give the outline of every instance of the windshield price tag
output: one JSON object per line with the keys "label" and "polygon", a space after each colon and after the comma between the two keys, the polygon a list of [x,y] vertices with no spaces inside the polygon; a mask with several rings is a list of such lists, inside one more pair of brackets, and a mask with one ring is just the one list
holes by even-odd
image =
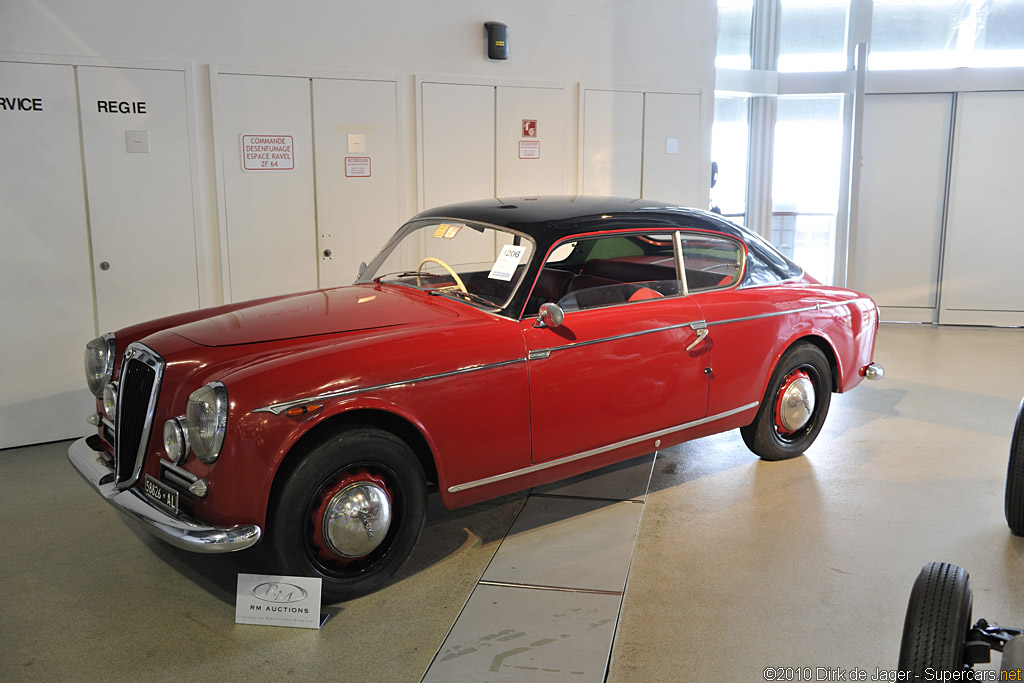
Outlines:
{"label": "windshield price tag", "polygon": [[515,245],[505,245],[502,249],[499,257],[494,264],[488,276],[491,279],[496,279],[506,281],[510,281],[525,252],[525,245],[513,246]]}

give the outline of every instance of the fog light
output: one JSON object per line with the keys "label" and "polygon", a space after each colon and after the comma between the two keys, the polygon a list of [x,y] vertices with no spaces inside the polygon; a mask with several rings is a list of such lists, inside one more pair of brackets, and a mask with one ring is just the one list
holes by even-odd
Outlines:
{"label": "fog light", "polygon": [[117,404],[118,386],[116,381],[105,385],[102,392],[102,399],[105,415],[111,423],[116,423]]}
{"label": "fog light", "polygon": [[189,451],[189,447],[187,431],[182,426],[184,418],[179,417],[168,420],[164,425],[163,432],[164,447],[168,458],[175,464],[181,464],[185,459]]}

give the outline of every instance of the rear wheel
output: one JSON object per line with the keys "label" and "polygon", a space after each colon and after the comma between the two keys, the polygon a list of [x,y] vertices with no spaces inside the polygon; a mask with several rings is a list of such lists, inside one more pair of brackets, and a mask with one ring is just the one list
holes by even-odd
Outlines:
{"label": "rear wheel", "polygon": [[764,398],[752,423],[740,429],[742,437],[749,449],[764,460],[782,460],[800,455],[812,444],[822,427],[829,407],[832,389],[832,377],[829,362],[822,351],[811,343],[801,343],[792,347],[784,353],[772,375]]}
{"label": "rear wheel", "polygon": [[337,602],[371,592],[383,586],[403,564],[417,544],[425,521],[426,485],[421,465],[406,443],[389,432],[369,427],[357,427],[334,433],[312,448],[290,474],[274,504],[268,522],[268,550],[272,566],[282,574],[321,577],[324,602]]}
{"label": "rear wheel", "polygon": [[1024,399],[1019,407],[1011,443],[1005,494],[1005,515],[1010,530],[1016,535],[1024,535]]}
{"label": "rear wheel", "polygon": [[924,677],[926,670],[939,671],[956,671],[965,669],[964,647],[971,624],[973,596],[968,573],[962,568],[953,564],[932,562],[924,566],[913,586],[906,615],[898,665],[899,670],[907,670],[916,677]]}

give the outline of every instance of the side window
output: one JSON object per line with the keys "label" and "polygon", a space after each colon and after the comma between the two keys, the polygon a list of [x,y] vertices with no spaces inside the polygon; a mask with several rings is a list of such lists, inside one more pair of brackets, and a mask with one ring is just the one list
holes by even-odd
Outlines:
{"label": "side window", "polygon": [[532,314],[546,301],[556,302],[567,312],[629,303],[683,294],[682,284],[677,278],[671,235],[638,233],[576,240],[571,251],[566,252],[561,245],[554,250],[542,270],[527,307],[527,314]]}
{"label": "side window", "polygon": [[739,243],[730,239],[711,235],[692,233],[682,233],[681,237],[684,267],[689,292],[697,292],[730,287],[736,284],[743,273],[744,249]]}

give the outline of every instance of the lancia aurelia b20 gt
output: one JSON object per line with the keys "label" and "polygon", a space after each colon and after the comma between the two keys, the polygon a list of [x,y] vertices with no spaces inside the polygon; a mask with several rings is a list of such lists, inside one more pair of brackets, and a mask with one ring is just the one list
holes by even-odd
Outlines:
{"label": "lancia aurelia b20 gt", "polygon": [[74,443],[68,453],[73,465],[104,499],[175,546],[198,552],[236,551],[260,543],[267,573],[322,577],[324,598],[337,602],[385,584],[412,551],[423,529],[428,491],[437,490],[445,507],[455,508],[577,474],[706,435],[738,428],[746,445],[763,459],[778,460],[804,453],[822,428],[833,392],[843,392],[883,372],[872,360],[878,317],[874,301],[854,291],[821,285],[757,235],[709,213],[643,200],[544,197],[456,204],[421,213],[402,227],[351,286],[238,303],[138,324],[90,341],[86,351],[87,380],[96,398],[95,434]]}

